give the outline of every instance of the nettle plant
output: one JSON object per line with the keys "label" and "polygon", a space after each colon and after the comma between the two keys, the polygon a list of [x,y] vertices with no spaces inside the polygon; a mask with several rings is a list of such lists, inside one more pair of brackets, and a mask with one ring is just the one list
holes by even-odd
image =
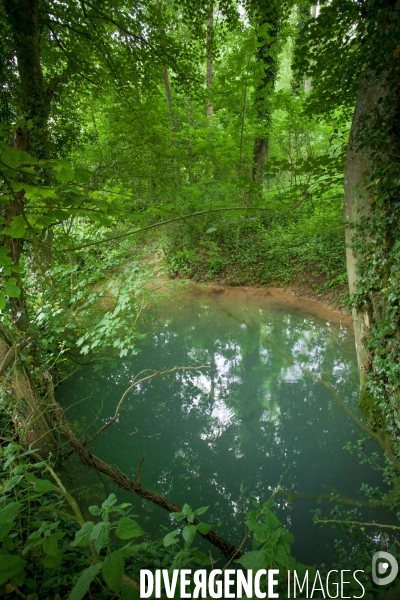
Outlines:
{"label": "nettle plant", "polygon": [[[0,507],[0,595],[14,592],[31,600],[52,596],[78,600],[84,598],[89,589],[95,590],[98,598],[133,598],[138,586],[127,574],[133,569],[131,558],[140,556],[141,545],[133,544],[131,540],[143,536],[144,532],[140,526],[132,517],[129,503],[117,504],[117,497],[113,493],[99,506],[90,506],[89,511],[97,520],[85,521],[76,501],[66,489],[48,462],[37,459],[34,450],[24,451],[18,444],[10,443],[0,449],[0,458],[2,463]],[[41,478],[46,470],[54,481]]]}

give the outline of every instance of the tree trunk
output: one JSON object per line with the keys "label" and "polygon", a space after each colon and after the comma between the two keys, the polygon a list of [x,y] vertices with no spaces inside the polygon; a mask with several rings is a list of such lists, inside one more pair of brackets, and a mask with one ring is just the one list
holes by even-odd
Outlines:
{"label": "tree trunk", "polygon": [[[20,111],[25,123],[17,130],[12,144],[14,148],[24,151],[28,151],[40,157],[45,156],[46,128],[49,110],[48,96],[45,88],[40,58],[39,29],[39,0],[6,0],[4,4],[8,20],[13,36],[17,62],[20,86],[19,85]],[[19,274],[14,272],[18,284],[22,291],[18,298],[10,298],[11,308],[15,325],[20,331],[26,331],[29,326],[28,312]],[[24,191],[15,194],[13,200],[2,210],[6,225],[10,225],[14,217],[23,215]],[[4,236],[2,244],[6,247],[15,267],[19,267],[23,244],[22,240]]]}
{"label": "tree trunk", "polygon": [[172,97],[169,80],[169,76],[167,67],[163,66],[162,70],[162,74],[164,87],[168,108],[170,120],[170,124],[172,137],[172,145],[176,147],[177,146],[176,133],[176,124],[173,112]]}
{"label": "tree trunk", "polygon": [[[312,18],[316,18],[318,15],[318,9],[319,7],[318,2],[317,4],[312,6],[311,9],[311,16]],[[306,93],[310,91],[312,86],[312,81],[311,77],[310,77],[305,80],[305,91]]]}
{"label": "tree trunk", "polygon": [[206,30],[206,82],[207,100],[206,113],[207,117],[212,117],[214,111],[214,107],[211,98],[213,79],[213,40],[214,36],[213,23],[213,4],[212,0],[208,4],[208,16]]}
{"label": "tree trunk", "polygon": [[[366,187],[366,180],[371,168],[371,162],[370,158],[371,148],[357,146],[357,138],[367,119],[378,105],[379,87],[373,73],[366,73],[361,84],[354,113],[349,137],[344,176],[344,212],[346,247],[346,261],[350,295],[357,293],[357,278],[358,258],[355,250],[351,247],[355,227],[360,218],[370,216],[373,199],[371,193]],[[370,325],[369,315],[366,309],[362,310],[353,309],[353,318],[357,358],[361,382],[363,382],[365,372],[366,358],[365,343]]]}
{"label": "tree trunk", "polygon": [[256,12],[256,19],[260,28],[264,27],[268,24],[268,33],[258,37],[258,40],[260,44],[257,51],[257,61],[262,64],[263,71],[263,75],[255,93],[255,105],[259,127],[261,132],[254,142],[253,158],[252,179],[253,184],[258,188],[258,194],[262,196],[262,187],[264,179],[264,171],[266,158],[268,150],[268,134],[267,130],[271,120],[271,113],[270,100],[274,87],[277,71],[277,63],[276,58],[273,54],[274,46],[277,42],[277,38],[279,29],[280,9],[278,0],[268,3],[261,2],[262,6],[258,6]]}
{"label": "tree trunk", "polygon": [[5,393],[9,392],[13,401],[10,407],[12,420],[21,442],[26,448],[35,448],[45,459],[51,452],[56,459],[58,451],[58,445],[50,417],[47,410],[47,400],[45,396],[41,395],[32,380],[27,369],[21,363],[19,359],[19,351],[30,343],[29,339],[23,341],[18,344],[11,344],[4,334],[0,333],[0,384]]}
{"label": "tree trunk", "polygon": [[[24,123],[16,132],[13,142],[13,147],[20,150],[27,151],[40,158],[46,156],[47,128],[50,96],[46,89],[41,64],[40,49],[39,0],[5,0],[4,7],[13,39],[19,78],[19,93],[20,113]],[[30,377],[27,369],[21,365],[16,354],[13,368],[6,379],[15,401],[14,422],[20,438],[25,445],[37,447],[44,456],[50,449],[55,453],[57,445],[53,432],[51,421],[46,408],[46,394],[38,390]],[[26,337],[30,325],[25,297],[20,274],[14,272],[21,292],[18,298],[10,298],[11,308],[16,329]],[[14,193],[13,200],[2,209],[6,225],[10,224],[14,218],[24,215],[24,191]],[[22,251],[22,240],[3,235],[3,243],[11,257],[14,266],[19,268]],[[9,355],[9,347],[3,335],[0,344],[0,354],[3,358]],[[0,359],[0,372],[5,372],[4,360]],[[45,390],[45,375],[41,381]]]}

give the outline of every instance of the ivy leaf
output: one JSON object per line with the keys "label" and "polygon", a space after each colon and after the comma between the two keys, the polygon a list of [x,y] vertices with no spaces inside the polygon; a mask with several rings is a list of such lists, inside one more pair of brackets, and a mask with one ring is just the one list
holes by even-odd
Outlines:
{"label": "ivy leaf", "polygon": [[124,571],[124,560],[121,551],[115,551],[106,557],[104,561],[102,571],[104,579],[107,584],[111,589],[117,593],[120,591],[122,584],[122,579]]}
{"label": "ivy leaf", "polygon": [[71,592],[68,597],[68,600],[82,600],[89,589],[90,585],[96,576],[102,568],[102,562],[90,566],[83,571]]}
{"label": "ivy leaf", "polygon": [[128,517],[122,517],[118,522],[118,524],[116,532],[117,536],[121,539],[127,539],[140,536],[144,534],[144,532],[138,523],[132,519]]}

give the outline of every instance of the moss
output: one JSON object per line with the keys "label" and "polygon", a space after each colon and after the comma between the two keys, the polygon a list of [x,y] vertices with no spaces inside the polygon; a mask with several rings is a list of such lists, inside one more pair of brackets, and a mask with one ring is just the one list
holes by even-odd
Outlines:
{"label": "moss", "polygon": [[359,394],[358,403],[359,408],[365,420],[374,426],[380,428],[384,426],[385,421],[383,413],[379,407],[378,402],[374,396],[367,390],[365,386],[362,386]]}

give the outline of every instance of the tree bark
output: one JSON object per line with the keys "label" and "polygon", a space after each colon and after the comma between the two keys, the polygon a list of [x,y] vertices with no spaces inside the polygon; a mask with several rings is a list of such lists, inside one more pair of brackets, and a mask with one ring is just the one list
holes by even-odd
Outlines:
{"label": "tree bark", "polygon": [[208,4],[208,16],[206,28],[206,84],[207,100],[206,113],[207,117],[211,117],[214,113],[214,106],[211,99],[213,80],[213,44],[214,34],[213,11],[213,1],[211,0]]}
{"label": "tree bark", "polygon": [[262,1],[255,11],[255,17],[260,28],[264,27],[268,24],[268,34],[259,36],[258,40],[260,45],[257,50],[257,61],[262,64],[263,74],[255,93],[255,106],[261,133],[254,141],[252,177],[253,184],[258,188],[258,192],[261,197],[262,193],[262,187],[264,180],[264,171],[266,158],[268,151],[268,136],[267,129],[271,121],[271,108],[269,104],[271,95],[274,87],[277,71],[277,63],[272,51],[274,46],[277,42],[280,18],[280,9],[278,0],[268,3]]}
{"label": "tree bark", "polygon": [[[40,158],[46,156],[47,130],[51,93],[55,91],[53,84],[47,93],[42,70],[40,51],[40,25],[39,0],[5,0],[4,6],[13,41],[19,78],[18,98],[20,114],[24,122],[15,134],[12,145],[18,150],[27,151]],[[43,456],[50,450],[54,453],[57,449],[57,442],[54,435],[51,420],[47,411],[46,393],[37,389],[25,366],[21,365],[17,355],[13,368],[6,378],[15,401],[15,412],[14,423],[20,439],[25,445],[38,448]],[[13,273],[21,290],[19,298],[10,298],[11,309],[16,330],[25,334],[30,326],[28,311],[20,273]],[[9,205],[4,206],[3,213],[6,225],[10,225],[15,217],[21,217],[24,213],[25,191],[14,193]],[[15,267],[19,268],[23,245],[22,240],[3,235],[2,243],[6,248]],[[0,354],[5,360],[9,355],[9,348],[3,335],[1,342]],[[5,371],[4,362],[0,358],[0,371]],[[43,389],[46,384],[46,374],[42,378]]]}
{"label": "tree bark", "polygon": [[[371,148],[357,145],[357,138],[367,119],[378,105],[379,87],[374,73],[367,72],[364,77],[359,91],[349,137],[344,176],[344,213],[346,248],[346,259],[349,288],[350,295],[357,293],[357,279],[358,257],[352,246],[352,241],[355,228],[362,217],[368,217],[371,213],[371,206],[373,199],[370,192],[366,186],[366,179],[371,169],[371,162],[370,158]],[[353,308],[353,317],[356,351],[361,383],[364,379],[366,360],[365,344],[370,326],[370,320],[367,310],[357,310]]]}
{"label": "tree bark", "polygon": [[[16,149],[30,152],[40,157],[45,155],[46,128],[49,111],[49,100],[45,87],[40,57],[39,22],[39,0],[6,0],[4,4],[14,43],[19,77],[19,92],[20,112],[25,122],[17,131],[14,137],[12,145]],[[19,273],[13,273],[21,292],[18,298],[10,298],[11,308],[15,325],[21,331],[26,331],[29,326],[29,320],[27,307]],[[23,213],[24,191],[16,193],[8,206],[4,206],[3,213],[6,225],[10,225],[14,217],[20,217]],[[23,244],[22,239],[15,239],[4,236],[3,243],[12,259],[14,266],[19,267]]]}
{"label": "tree bark", "polygon": [[47,402],[45,396],[41,395],[31,378],[28,371],[20,362],[18,352],[24,347],[30,344],[33,339],[26,339],[18,344],[11,344],[4,334],[0,331],[0,383],[3,390],[10,393],[13,399],[12,408],[12,419],[20,440],[25,447],[37,449],[43,458],[48,458],[49,453],[53,453],[53,458],[57,458],[58,444],[47,408]]}
{"label": "tree bark", "polygon": [[[310,77],[305,80],[304,88],[306,93],[310,91],[312,86],[312,81],[311,77]],[[311,16],[314,20],[318,15],[318,10],[319,6],[318,3],[311,7]]]}

